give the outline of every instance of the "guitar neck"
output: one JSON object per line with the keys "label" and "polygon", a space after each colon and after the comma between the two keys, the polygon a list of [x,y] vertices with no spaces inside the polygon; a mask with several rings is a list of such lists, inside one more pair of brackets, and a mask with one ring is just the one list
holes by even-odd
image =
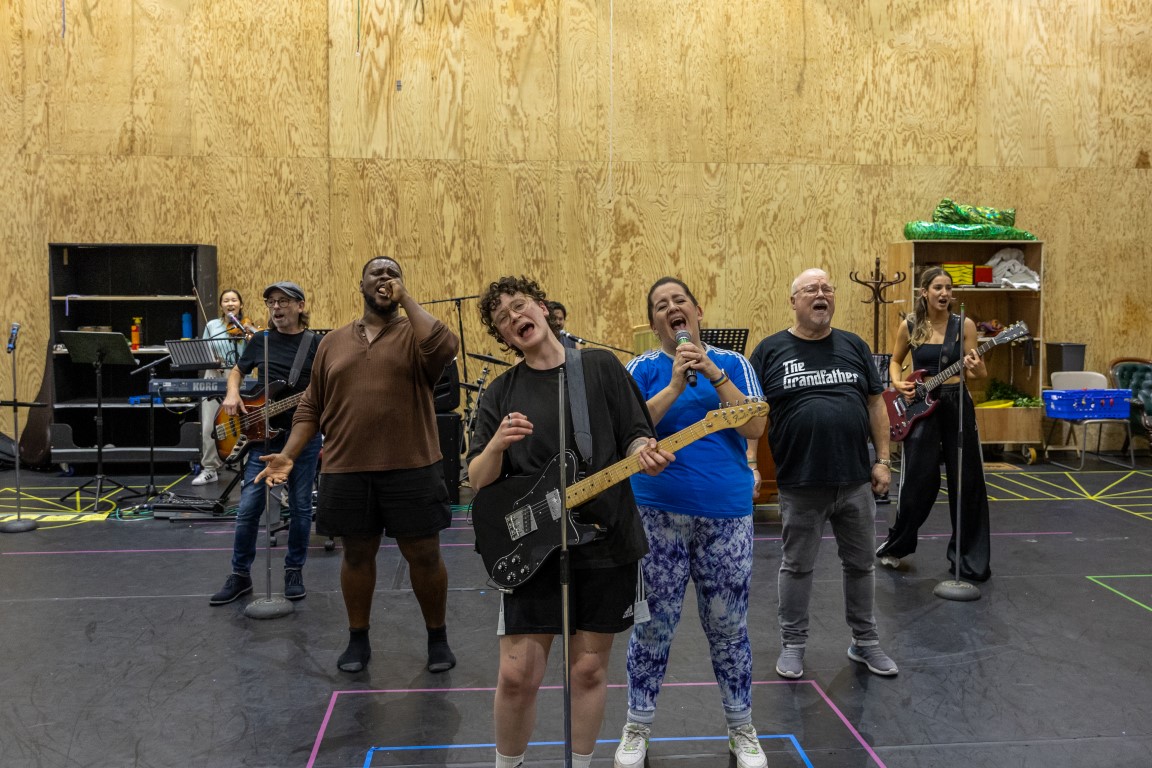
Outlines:
{"label": "guitar neck", "polygon": [[[935,389],[949,379],[958,374],[963,364],[963,357],[925,382],[925,388],[930,391]],[[979,346],[976,350],[977,355],[982,357],[987,350],[995,346],[999,343],[995,340],[990,340]]]}
{"label": "guitar neck", "polygon": [[297,393],[281,400],[268,404],[258,412],[262,415],[266,409],[269,418],[277,415],[295,407],[303,397],[304,393]]}
{"label": "guitar neck", "polygon": [[[638,458],[634,455],[621,460],[585,479],[568,486],[565,497],[567,506],[571,509],[589,501],[596,496],[609,488],[641,471]],[[700,421],[661,440],[658,445],[667,451],[674,452],[707,435],[711,430],[706,421]]]}

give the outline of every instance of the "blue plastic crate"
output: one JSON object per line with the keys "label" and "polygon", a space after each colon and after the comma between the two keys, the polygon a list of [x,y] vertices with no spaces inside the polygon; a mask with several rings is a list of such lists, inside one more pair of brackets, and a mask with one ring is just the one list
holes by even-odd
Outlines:
{"label": "blue plastic crate", "polygon": [[1042,392],[1046,414],[1049,418],[1070,419],[1125,419],[1129,417],[1131,392],[1127,390],[1086,390],[1049,390]]}

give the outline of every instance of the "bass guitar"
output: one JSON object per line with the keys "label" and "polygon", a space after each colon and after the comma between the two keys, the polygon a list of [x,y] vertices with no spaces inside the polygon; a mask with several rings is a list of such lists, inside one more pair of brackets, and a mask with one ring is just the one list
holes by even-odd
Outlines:
{"label": "bass guitar", "polygon": [[251,442],[274,438],[284,430],[272,428],[265,434],[265,414],[270,419],[297,406],[303,396],[302,392],[289,395],[280,399],[275,399],[288,388],[285,381],[273,381],[264,391],[241,399],[247,412],[227,415],[221,407],[215,418],[213,434],[218,454],[225,463],[230,463],[242,456]]}
{"label": "bass guitar", "polygon": [[[560,547],[561,496],[558,453],[539,474],[531,476],[511,476],[479,490],[472,503],[472,517],[477,547],[493,584],[500,589],[510,590],[527,582],[537,571],[551,553]],[[661,440],[659,446],[671,453],[713,432],[741,426],[756,417],[768,415],[768,405],[760,401],[749,401],[744,404],[713,410],[702,420]],[[569,509],[574,509],[641,470],[636,456],[626,458],[582,480],[576,480],[577,461],[574,453],[568,450],[565,461],[569,472],[563,503]],[[577,522],[568,515],[567,544],[575,546],[594,540],[606,532],[601,526]]]}
{"label": "bass guitar", "polygon": [[[925,417],[932,413],[939,402],[932,393],[943,383],[959,373],[963,364],[962,358],[931,378],[924,380],[926,373],[923,369],[915,371],[906,379],[916,385],[912,400],[906,399],[900,392],[890,389],[881,393],[889,416],[891,441],[900,442],[907,437],[917,420]],[[1029,330],[1023,321],[1014,324],[977,348],[976,353],[981,357],[993,347],[1012,342],[1029,336]]]}

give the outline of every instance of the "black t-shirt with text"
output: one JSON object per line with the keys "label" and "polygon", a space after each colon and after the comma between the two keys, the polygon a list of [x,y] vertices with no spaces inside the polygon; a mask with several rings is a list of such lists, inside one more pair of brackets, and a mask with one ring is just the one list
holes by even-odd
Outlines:
{"label": "black t-shirt with text", "polygon": [[768,438],[776,467],[777,483],[782,487],[853,485],[871,481],[871,463],[868,450],[871,434],[868,406],[869,397],[883,391],[869,349],[861,337],[833,328],[831,334],[819,340],[804,340],[785,330],[768,337],[758,344],[750,359],[770,408]]}

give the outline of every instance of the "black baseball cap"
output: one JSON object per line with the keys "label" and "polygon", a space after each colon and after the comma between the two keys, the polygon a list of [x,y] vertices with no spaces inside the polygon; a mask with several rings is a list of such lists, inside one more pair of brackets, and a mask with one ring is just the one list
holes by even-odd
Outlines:
{"label": "black baseball cap", "polygon": [[303,289],[295,283],[290,281],[283,281],[272,284],[264,289],[263,296],[266,300],[271,293],[278,290],[293,299],[300,301],[305,301],[305,295]]}

